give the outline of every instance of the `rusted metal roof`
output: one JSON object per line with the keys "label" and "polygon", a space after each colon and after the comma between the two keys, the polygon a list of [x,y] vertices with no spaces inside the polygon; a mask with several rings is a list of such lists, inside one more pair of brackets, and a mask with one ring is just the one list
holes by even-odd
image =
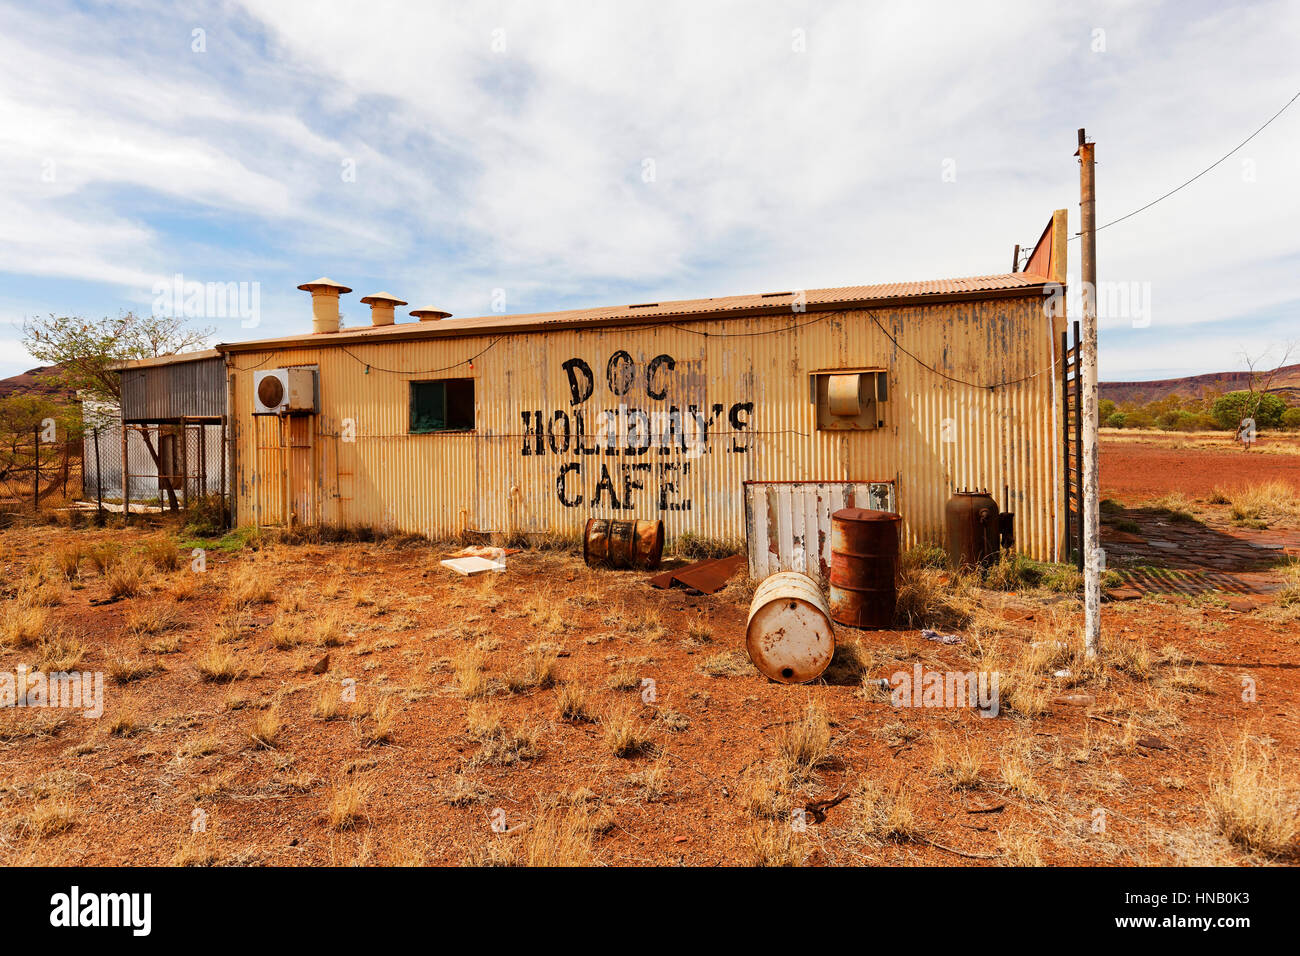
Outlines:
{"label": "rusted metal roof", "polygon": [[173,365],[210,360],[220,358],[221,352],[216,349],[203,350],[178,353],[122,362],[110,366],[113,370],[120,371],[129,369],[148,368]]}
{"label": "rusted metal roof", "polygon": [[[454,337],[485,333],[528,332],[604,326],[627,326],[787,313],[797,318],[803,311],[816,312],[875,305],[929,301],[940,302],[1034,294],[1047,280],[1044,276],[1026,272],[970,277],[768,293],[569,310],[539,313],[448,319],[435,322],[398,323],[393,325],[347,328],[335,333],[301,335],[217,345],[221,352],[243,352],[304,345],[315,347],[431,337]],[[801,294],[803,309],[795,309],[796,296]]]}

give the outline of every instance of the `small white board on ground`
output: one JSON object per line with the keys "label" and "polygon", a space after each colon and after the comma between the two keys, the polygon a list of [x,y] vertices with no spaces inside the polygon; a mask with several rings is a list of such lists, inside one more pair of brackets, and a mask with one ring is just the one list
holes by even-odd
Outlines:
{"label": "small white board on ground", "polygon": [[492,561],[481,557],[464,557],[440,560],[440,564],[459,574],[466,576],[472,576],[489,571],[502,572],[506,570],[505,562]]}

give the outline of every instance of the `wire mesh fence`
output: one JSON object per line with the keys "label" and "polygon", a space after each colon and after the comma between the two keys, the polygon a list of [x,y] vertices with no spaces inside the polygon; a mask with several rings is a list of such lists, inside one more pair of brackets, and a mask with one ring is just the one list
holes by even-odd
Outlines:
{"label": "wire mesh fence", "polygon": [[9,434],[0,453],[0,511],[15,512],[31,512],[77,500],[82,495],[83,471],[82,444],[81,440],[46,441],[41,428],[34,428],[30,435]]}
{"label": "wire mesh fence", "polygon": [[87,429],[84,437],[85,499],[113,510],[121,510],[124,491],[134,508],[178,509],[209,495],[224,495],[226,482],[223,449],[223,430],[219,424],[187,423],[174,425],[127,425],[124,443],[122,425]]}

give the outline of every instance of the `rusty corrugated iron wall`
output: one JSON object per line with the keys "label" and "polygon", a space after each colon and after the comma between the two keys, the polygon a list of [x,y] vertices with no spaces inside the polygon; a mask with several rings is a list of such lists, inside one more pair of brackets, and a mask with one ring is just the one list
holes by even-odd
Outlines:
{"label": "rusty corrugated iron wall", "polygon": [[[1040,296],[645,326],[495,335],[240,353],[231,355],[236,510],[238,522],[281,523],[288,503],[295,521],[383,527],[440,536],[466,528],[502,532],[579,531],[586,517],[663,517],[669,537],[689,531],[709,537],[744,538],[744,481],[892,481],[904,523],[904,544],[942,539],[944,503],[954,488],[987,488],[1005,509],[1017,512],[1017,541],[1034,558],[1055,559],[1059,517],[1056,463],[1061,441],[1053,403],[1053,339]],[[817,432],[807,375],[814,370],[882,365],[889,371],[889,395],[878,431]],[[674,408],[699,414],[708,430],[700,453],[673,448],[593,448],[597,414],[622,407],[627,420]],[[409,382],[452,377],[475,379],[476,431],[409,435]],[[319,366],[321,414],[293,422],[251,415],[253,371],[295,365]],[[981,385],[1025,379],[993,390],[957,383],[947,377]],[[589,395],[582,366],[593,371]]]}
{"label": "rusty corrugated iron wall", "polygon": [[166,423],[185,417],[219,419],[226,414],[226,383],[223,358],[217,354],[210,358],[188,361],[176,356],[170,361],[121,369],[123,418],[130,423]]}

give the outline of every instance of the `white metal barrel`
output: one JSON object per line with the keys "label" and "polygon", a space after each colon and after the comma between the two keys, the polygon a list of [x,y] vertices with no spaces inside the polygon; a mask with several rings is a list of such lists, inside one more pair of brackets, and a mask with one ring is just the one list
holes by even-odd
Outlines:
{"label": "white metal barrel", "polygon": [[835,647],[834,632],[827,604],[817,583],[809,576],[799,572],[783,571],[767,577],[756,589],[749,612],[746,639],[747,652],[756,668],[771,679],[784,683],[803,683],[818,678],[831,662]]}

